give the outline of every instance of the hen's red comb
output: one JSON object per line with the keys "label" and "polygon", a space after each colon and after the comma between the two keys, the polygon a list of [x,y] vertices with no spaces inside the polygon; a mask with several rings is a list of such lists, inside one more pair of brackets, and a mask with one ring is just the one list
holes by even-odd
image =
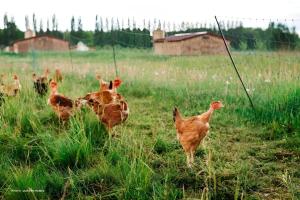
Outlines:
{"label": "hen's red comb", "polygon": [[121,85],[122,81],[119,77],[116,77],[113,83],[115,88],[117,88]]}

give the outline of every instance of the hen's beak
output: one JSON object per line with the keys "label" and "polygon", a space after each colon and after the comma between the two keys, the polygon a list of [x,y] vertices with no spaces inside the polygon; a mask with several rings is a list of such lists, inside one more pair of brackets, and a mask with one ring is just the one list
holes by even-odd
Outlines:
{"label": "hen's beak", "polygon": [[222,102],[220,107],[222,108],[225,107],[223,103]]}

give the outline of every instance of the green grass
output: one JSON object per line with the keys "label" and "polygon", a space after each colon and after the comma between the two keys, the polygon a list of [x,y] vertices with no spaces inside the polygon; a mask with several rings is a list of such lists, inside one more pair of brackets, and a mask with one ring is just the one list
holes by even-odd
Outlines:
{"label": "green grass", "polygon": [[[0,73],[10,74],[19,73],[23,89],[17,98],[5,98],[5,102],[0,108],[0,194],[2,199],[58,199],[64,197],[68,199],[222,199],[299,199],[300,171],[300,109],[300,58],[298,52],[264,52],[246,53],[234,52],[234,58],[255,106],[255,113],[251,108],[228,58],[224,56],[202,56],[182,57],[154,56],[151,50],[129,49],[117,49],[117,62],[120,75],[124,83],[118,91],[129,101],[130,115],[127,121],[113,129],[114,137],[110,137],[93,112],[86,108],[75,114],[67,124],[61,124],[47,103],[47,97],[40,97],[34,93],[31,75],[33,71],[41,73],[48,66],[53,73],[55,67],[61,68],[65,79],[59,86],[59,91],[69,97],[75,98],[98,89],[98,84],[94,77],[96,72],[100,73],[104,79],[109,80],[115,76],[111,49],[103,49],[92,52],[84,53],[72,53],[72,64],[68,53],[49,53],[37,52],[35,62],[30,54],[26,55],[0,54]],[[178,141],[172,119],[172,110],[176,105],[184,116],[189,116],[204,112],[212,100],[221,100],[226,107],[215,112],[211,122],[210,134],[196,152],[196,163],[192,170],[187,167],[183,151]],[[32,69],[32,63],[36,64],[36,69]]]}

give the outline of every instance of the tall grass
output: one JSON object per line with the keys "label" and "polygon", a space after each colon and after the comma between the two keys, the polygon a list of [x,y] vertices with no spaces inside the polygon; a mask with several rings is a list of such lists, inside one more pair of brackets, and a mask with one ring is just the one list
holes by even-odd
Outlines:
{"label": "tall grass", "polygon": [[[104,127],[90,109],[84,108],[73,116],[67,124],[61,124],[47,103],[47,97],[39,97],[34,93],[31,78],[32,71],[42,73],[46,67],[61,67],[65,79],[59,86],[59,91],[69,97],[75,98],[98,89],[98,83],[94,76],[98,71],[106,81],[115,77],[111,49],[104,49],[99,51],[84,53],[72,53],[73,67],[67,53],[37,53],[37,70],[31,67],[32,61],[30,55],[20,55],[0,54],[1,73],[11,74],[16,73],[20,75],[23,88],[19,96],[15,98],[5,98],[5,103],[0,106],[0,181],[1,199],[58,199],[64,196],[67,199],[93,198],[106,199],[182,199],[186,198],[209,199],[252,199],[277,198],[286,199],[299,197],[297,182],[300,186],[299,169],[300,124],[299,109],[300,96],[299,83],[300,62],[298,53],[273,53],[243,54],[236,52],[234,55],[240,71],[255,105],[255,111],[253,111],[230,65],[228,58],[224,56],[181,57],[155,56],[148,50],[117,49],[117,62],[121,77],[124,82],[119,91],[128,101],[131,112],[128,121],[112,130],[114,137],[108,134]],[[171,109],[176,105],[185,117],[204,112],[212,100],[222,100],[226,108],[214,113],[211,125],[211,133],[196,152],[196,164],[192,170],[186,167],[185,156],[176,138]]]}

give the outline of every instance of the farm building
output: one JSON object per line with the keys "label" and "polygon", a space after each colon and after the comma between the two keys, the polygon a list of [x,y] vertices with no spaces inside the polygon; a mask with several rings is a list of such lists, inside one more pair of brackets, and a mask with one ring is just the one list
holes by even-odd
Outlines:
{"label": "farm building", "polygon": [[[161,30],[157,30],[153,32],[153,42],[154,50],[155,54],[162,55],[190,55],[213,54],[226,54],[226,49],[223,42],[222,37],[212,33],[204,32],[177,34],[170,36],[165,37],[165,32]],[[227,40],[227,44],[229,45],[229,41]]]}
{"label": "farm building", "polygon": [[40,36],[36,36],[30,37],[20,40],[14,42],[10,48],[10,51],[17,53],[24,53],[29,52],[33,50],[40,51],[68,51],[69,49],[69,42],[66,41],[52,36],[47,35],[44,35]]}
{"label": "farm building", "polygon": [[89,47],[85,44],[83,42],[79,41],[77,44],[76,49],[78,51],[89,51]]}
{"label": "farm building", "polygon": [[24,34],[25,39],[33,37],[37,36],[36,35],[36,33],[30,29],[28,27]]}

